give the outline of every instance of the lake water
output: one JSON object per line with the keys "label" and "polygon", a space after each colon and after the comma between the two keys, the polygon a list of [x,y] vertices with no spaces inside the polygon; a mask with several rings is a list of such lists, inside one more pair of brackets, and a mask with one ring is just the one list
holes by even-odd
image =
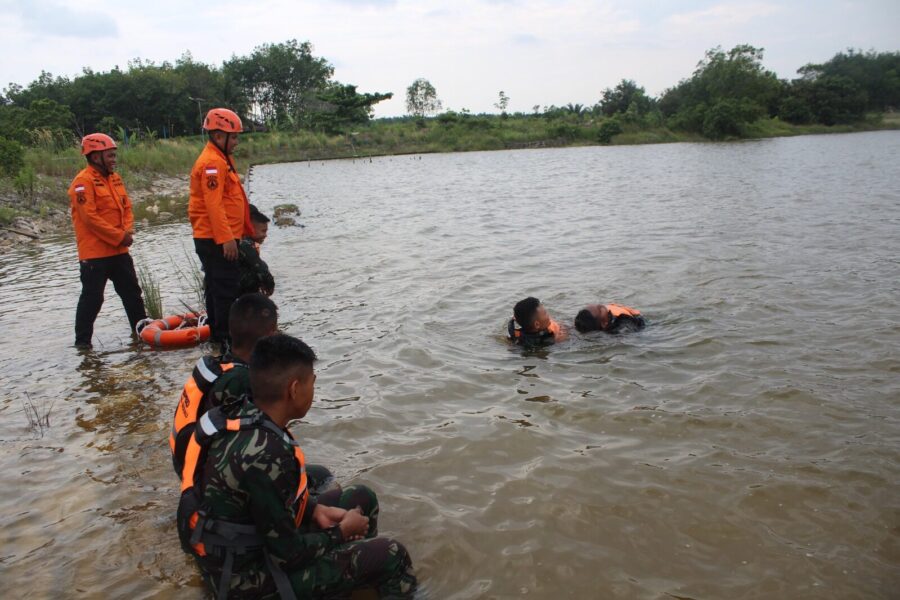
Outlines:
{"label": "lake water", "polygon": [[[304,423],[293,426],[310,461],[329,465],[342,481],[366,483],[380,494],[382,531],[408,546],[426,598],[896,598],[900,572],[900,131],[730,143],[581,148],[411,156],[256,167],[249,180],[252,199],[265,213],[284,201],[300,205],[303,228],[273,228],[262,252],[276,277],[282,329],[309,342],[320,355],[317,401]],[[178,492],[165,441],[177,395],[201,349],[157,352],[131,344],[121,305],[110,287],[95,332],[95,351],[80,355],[70,346],[79,284],[74,242],[66,237],[0,255],[0,512],[2,597],[202,598],[199,576],[177,543],[172,519]],[[526,353],[503,340],[513,303],[529,294],[539,297],[558,320],[569,323],[584,303],[615,301],[639,308],[650,322],[644,331],[624,336],[580,335],[545,351]],[[158,272],[171,313],[191,294],[175,272],[193,254],[187,221],[139,230],[132,254]],[[44,436],[28,430],[23,405],[27,395],[36,406],[53,409]]]}

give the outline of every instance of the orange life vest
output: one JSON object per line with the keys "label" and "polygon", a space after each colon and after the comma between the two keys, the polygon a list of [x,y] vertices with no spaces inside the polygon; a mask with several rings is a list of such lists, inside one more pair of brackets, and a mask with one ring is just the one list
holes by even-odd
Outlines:
{"label": "orange life vest", "polygon": [[608,311],[615,317],[625,316],[636,317],[641,315],[640,311],[636,309],[623,305],[613,303],[605,304]]}
{"label": "orange life vest", "polygon": [[551,319],[550,323],[546,330],[530,333],[523,330],[513,318],[508,323],[508,334],[510,339],[518,344],[536,345],[551,343],[555,340],[555,336],[560,333],[560,325],[555,321]]}
{"label": "orange life vest", "polygon": [[218,358],[211,356],[203,356],[198,361],[193,370],[191,375],[185,383],[174,414],[173,423],[169,438],[170,449],[172,453],[173,465],[178,476],[182,477],[186,449],[196,426],[197,421],[209,407],[205,400],[215,381],[223,374],[238,365],[246,367],[243,363],[221,363]]}

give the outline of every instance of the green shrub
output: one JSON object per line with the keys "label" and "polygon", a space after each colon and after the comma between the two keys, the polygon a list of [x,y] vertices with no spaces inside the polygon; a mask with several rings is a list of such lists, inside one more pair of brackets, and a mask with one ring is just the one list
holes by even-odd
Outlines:
{"label": "green shrub", "polygon": [[13,177],[21,171],[25,164],[25,151],[23,146],[19,143],[15,141],[0,137],[0,176],[7,177]]}
{"label": "green shrub", "polygon": [[37,179],[34,169],[29,166],[25,166],[19,172],[13,180],[13,184],[16,191],[20,197],[27,205],[32,206],[35,204],[36,196],[36,187]]}
{"label": "green shrub", "polygon": [[601,143],[606,144],[610,143],[613,137],[623,132],[620,122],[616,119],[607,119],[600,125],[598,133],[598,139]]}

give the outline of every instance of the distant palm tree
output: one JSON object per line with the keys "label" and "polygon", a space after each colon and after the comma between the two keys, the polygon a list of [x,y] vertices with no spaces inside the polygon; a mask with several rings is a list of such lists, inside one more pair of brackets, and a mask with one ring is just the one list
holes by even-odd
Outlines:
{"label": "distant palm tree", "polygon": [[568,103],[563,109],[567,112],[575,115],[580,117],[584,114],[586,110],[584,105],[580,104],[576,104]]}

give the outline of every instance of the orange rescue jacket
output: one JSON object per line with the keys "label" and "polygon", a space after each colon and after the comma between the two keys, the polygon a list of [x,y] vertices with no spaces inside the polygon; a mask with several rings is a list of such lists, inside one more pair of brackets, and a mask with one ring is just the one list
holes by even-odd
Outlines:
{"label": "orange rescue jacket", "polygon": [[132,230],[134,222],[131,203],[121,177],[116,173],[112,173],[106,178],[94,167],[88,166],[76,175],[68,190],[79,260],[84,260],[107,257],[126,253],[130,250],[121,244],[127,232]]}
{"label": "orange rescue jacket", "polygon": [[249,216],[249,203],[237,173],[229,160],[212,142],[208,142],[195,163],[191,174],[188,213],[193,230],[193,237],[199,239],[213,239],[217,245],[254,234]]}
{"label": "orange rescue jacket", "polygon": [[605,305],[608,311],[615,317],[626,316],[633,317],[637,317],[641,315],[639,310],[623,305],[612,303],[610,303]]}

